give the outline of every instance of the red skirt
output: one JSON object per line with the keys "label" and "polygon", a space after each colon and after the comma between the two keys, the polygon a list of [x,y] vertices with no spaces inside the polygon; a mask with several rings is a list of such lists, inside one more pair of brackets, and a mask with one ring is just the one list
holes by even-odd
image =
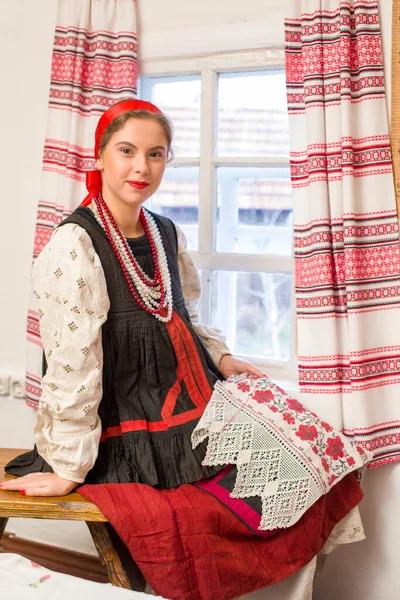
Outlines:
{"label": "red skirt", "polygon": [[151,586],[159,595],[172,600],[229,600],[281,581],[307,564],[320,550],[328,538],[334,526],[359,503],[363,495],[354,473],[350,473],[312,506],[295,525],[286,529],[278,530],[266,540],[257,536],[215,498],[195,486],[187,484],[174,489],[156,489],[143,483],[86,485],[79,488],[79,493],[99,507],[128,548],[134,560]]}

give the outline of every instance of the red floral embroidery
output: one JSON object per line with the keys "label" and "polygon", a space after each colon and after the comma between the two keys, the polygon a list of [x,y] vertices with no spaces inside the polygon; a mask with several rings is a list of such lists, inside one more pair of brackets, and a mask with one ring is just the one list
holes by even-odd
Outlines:
{"label": "red floral embroidery", "polygon": [[274,395],[272,391],[270,390],[263,390],[265,391],[260,390],[256,390],[252,397],[256,402],[261,403],[267,403],[271,401],[273,399]]}
{"label": "red floral embroidery", "polygon": [[310,441],[314,440],[318,438],[318,434],[317,430],[315,426],[312,426],[300,425],[298,431],[296,432],[296,436],[303,440],[310,440]]}
{"label": "red floral embroidery", "polygon": [[258,403],[257,412],[263,419],[267,418],[267,408],[272,411],[274,415],[268,415],[270,420],[275,420],[275,415],[279,417],[276,424],[280,425],[279,429],[283,434],[285,430],[294,448],[303,446],[306,441],[310,449],[307,459],[315,468],[327,489],[331,487],[347,473],[353,470],[360,462],[365,462],[367,454],[366,450],[356,444],[355,447],[360,455],[361,459],[347,446],[346,441],[329,423],[322,420],[313,412],[308,409],[297,399],[290,397],[281,389],[271,383],[260,378],[256,381],[248,377],[244,380],[239,376],[233,376],[231,381],[234,385],[233,389],[244,390],[253,401]]}
{"label": "red floral embroidery", "polygon": [[327,443],[327,445],[326,454],[336,460],[340,457],[341,459],[344,456],[343,451],[344,445],[339,436],[334,437],[336,438],[328,438]]}
{"label": "red floral embroidery", "polygon": [[245,382],[239,382],[237,386],[239,390],[243,391],[244,392],[249,392],[250,390],[250,385]]}
{"label": "red floral embroidery", "polygon": [[287,400],[287,404],[289,408],[290,409],[300,413],[305,412],[305,408],[304,407],[301,403],[296,400],[292,398],[288,398]]}
{"label": "red floral embroidery", "polygon": [[326,459],[324,458],[322,458],[321,461],[321,463],[325,471],[328,473],[330,469],[329,465]]}
{"label": "red floral embroidery", "polygon": [[294,424],[295,422],[295,418],[289,413],[283,413],[282,416],[285,421],[289,424]]}
{"label": "red floral embroidery", "polygon": [[330,432],[333,431],[333,427],[331,426],[327,423],[323,421],[321,421],[321,424],[323,428],[324,428],[326,432]]}

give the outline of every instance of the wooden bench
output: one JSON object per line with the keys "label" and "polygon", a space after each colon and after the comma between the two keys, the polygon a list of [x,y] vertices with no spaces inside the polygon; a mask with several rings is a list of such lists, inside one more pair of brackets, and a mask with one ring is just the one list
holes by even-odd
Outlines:
{"label": "wooden bench", "polygon": [[[17,492],[0,490],[0,541],[9,518],[30,518],[39,519],[85,521],[92,537],[101,562],[104,566],[111,583],[116,586],[137,591],[144,591],[146,581],[137,566],[131,558],[129,552],[98,507],[75,492],[62,497],[26,497]],[[0,449],[0,481],[13,477],[4,473],[4,466],[13,458],[27,450],[5,449]]]}

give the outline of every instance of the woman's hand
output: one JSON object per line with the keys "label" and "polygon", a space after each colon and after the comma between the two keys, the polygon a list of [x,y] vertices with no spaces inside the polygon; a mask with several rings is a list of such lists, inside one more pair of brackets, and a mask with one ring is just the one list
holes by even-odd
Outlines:
{"label": "woman's hand", "polygon": [[233,375],[239,375],[243,373],[247,373],[260,377],[266,376],[258,370],[253,364],[245,360],[239,359],[229,354],[224,354],[221,359],[218,367],[221,373],[226,379]]}
{"label": "woman's hand", "polygon": [[0,482],[0,490],[13,491],[20,491],[22,495],[31,496],[63,496],[69,494],[79,483],[64,479],[53,473],[33,473],[25,476]]}

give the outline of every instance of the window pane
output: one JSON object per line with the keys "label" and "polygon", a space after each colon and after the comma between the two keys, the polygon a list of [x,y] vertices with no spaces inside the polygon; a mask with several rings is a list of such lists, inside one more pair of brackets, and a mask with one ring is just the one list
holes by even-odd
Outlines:
{"label": "window pane", "polygon": [[289,169],[283,169],[224,167],[217,170],[217,226],[216,247],[217,251],[226,252],[235,252],[247,254],[264,254],[290,256],[292,252],[292,196]]}
{"label": "window pane", "polygon": [[[172,147],[176,157],[198,157],[200,153],[200,117],[201,83],[200,78],[184,77],[179,79],[173,78],[169,78],[151,79],[151,101],[155,103],[171,119],[174,129],[174,135]],[[142,85],[144,94],[146,89],[146,85]]]}
{"label": "window pane", "polygon": [[233,353],[251,357],[258,357],[265,359],[289,360],[290,354],[291,326],[291,273],[266,273],[248,272],[214,271],[212,277],[212,294],[211,305],[212,325],[222,330],[227,336],[227,342]]}
{"label": "window pane", "polygon": [[289,157],[289,138],[285,80],[284,72],[274,71],[255,73],[220,74],[218,82],[218,156],[264,156]]}
{"label": "window pane", "polygon": [[164,175],[164,178],[159,188],[148,204],[148,208],[159,214],[172,219],[175,223],[181,227],[187,238],[188,246],[188,250],[197,250],[198,244],[198,214],[199,192],[199,177],[198,168],[189,168],[181,167],[179,168],[167,168]]}

